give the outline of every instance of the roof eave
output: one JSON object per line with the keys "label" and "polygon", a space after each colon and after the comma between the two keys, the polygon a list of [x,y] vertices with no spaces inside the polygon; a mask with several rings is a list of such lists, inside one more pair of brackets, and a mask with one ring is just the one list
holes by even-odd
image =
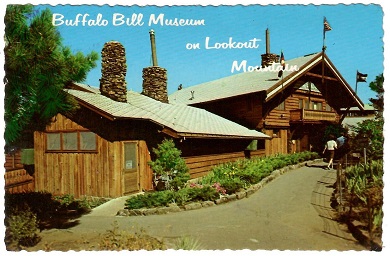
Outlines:
{"label": "roof eave", "polygon": [[331,61],[326,54],[324,54],[325,58],[325,62],[326,62],[337,77],[342,83],[347,90],[350,95],[354,100],[357,104],[357,106],[360,110],[364,110],[364,104],[361,100],[353,90],[347,82],[343,77],[338,71],[334,65]]}
{"label": "roof eave", "polygon": [[279,91],[283,90],[283,86],[284,87],[288,86],[291,83],[296,80],[308,70],[312,67],[316,65],[320,59],[322,53],[317,53],[319,54],[314,55],[314,57],[303,65],[298,71],[293,72],[278,82],[273,86],[266,90],[266,94],[267,94],[265,101],[266,102],[270,101]]}
{"label": "roof eave", "polygon": [[184,137],[191,138],[204,138],[209,139],[207,138],[214,139],[244,139],[249,140],[266,139],[270,139],[272,138],[266,135],[264,136],[249,136],[233,135],[213,134],[194,133],[182,132],[178,132],[177,135],[184,138]]}

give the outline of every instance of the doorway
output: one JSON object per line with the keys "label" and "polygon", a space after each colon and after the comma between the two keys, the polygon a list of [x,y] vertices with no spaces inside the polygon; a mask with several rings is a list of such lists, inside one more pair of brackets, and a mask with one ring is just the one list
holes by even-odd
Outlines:
{"label": "doorway", "polygon": [[138,143],[136,142],[125,142],[123,143],[124,147],[124,195],[129,194],[137,192],[139,192],[140,188],[139,173],[138,148]]}

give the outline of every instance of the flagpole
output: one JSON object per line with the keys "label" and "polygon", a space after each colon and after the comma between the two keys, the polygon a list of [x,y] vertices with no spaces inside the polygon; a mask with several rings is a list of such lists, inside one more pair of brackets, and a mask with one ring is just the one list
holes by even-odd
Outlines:
{"label": "flagpole", "polygon": [[325,99],[327,96],[327,88],[325,88],[325,81],[324,77],[325,67],[325,58],[326,44],[325,46],[326,38],[326,32],[331,30],[332,29],[327,21],[325,16],[324,15],[323,24],[323,39],[322,56],[322,87],[325,92]]}
{"label": "flagpole", "polygon": [[[324,63],[325,53],[326,46],[325,45],[325,34],[326,36],[325,26],[323,26],[323,39],[322,56],[322,87],[325,91],[325,98],[327,94],[327,90],[325,89],[324,80],[324,71],[325,67]],[[324,16],[324,20],[325,22],[325,18]]]}
{"label": "flagpole", "polygon": [[[282,90],[282,96],[283,94],[283,86],[284,80],[283,82],[284,74],[284,69],[282,65],[282,83],[281,82]],[[283,63],[281,64],[284,65],[284,57],[283,50],[281,50],[281,59],[283,58]],[[282,60],[279,61],[281,62]]]}
{"label": "flagpole", "polygon": [[357,96],[357,92],[358,80],[357,75],[358,73],[358,69],[356,73],[356,79],[355,77],[356,81],[355,89],[355,93]]}

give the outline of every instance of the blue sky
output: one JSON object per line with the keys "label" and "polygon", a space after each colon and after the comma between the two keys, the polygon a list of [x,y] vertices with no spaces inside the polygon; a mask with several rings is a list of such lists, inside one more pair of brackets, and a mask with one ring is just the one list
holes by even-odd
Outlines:
{"label": "blue sky", "polygon": [[[248,65],[260,65],[260,54],[265,53],[265,29],[269,28],[271,36],[271,52],[278,54],[283,50],[286,61],[307,54],[321,51],[323,19],[325,15],[333,30],[326,33],[327,54],[340,72],[354,90],[356,71],[368,74],[367,83],[358,83],[358,95],[365,103],[376,94],[369,89],[368,84],[379,74],[383,72],[383,9],[378,5],[365,5],[361,4],[349,5],[338,5],[282,5],[220,6],[216,7],[186,6],[163,7],[149,6],[106,6],[83,5],[78,6],[64,5],[50,6],[40,5],[39,8],[49,7],[53,12],[63,16],[63,20],[75,20],[77,14],[89,14],[88,19],[95,20],[99,13],[109,22],[107,26],[72,26],[61,25],[57,27],[63,38],[64,45],[70,46],[72,50],[87,53],[93,51],[100,52],[105,42],[113,40],[121,42],[125,47],[128,67],[126,81],[130,90],[142,92],[142,69],[151,65],[151,54],[149,36],[149,29],[155,29],[158,64],[168,70],[168,91],[170,95],[181,84],[186,87],[231,75],[231,69],[233,61],[247,60]],[[162,14],[168,19],[180,18],[198,20],[204,20],[204,26],[174,26],[148,25],[150,14]],[[205,40],[208,36],[211,47],[216,43],[228,42],[231,36],[235,42],[247,42],[254,38],[259,39],[258,48],[246,49],[206,49]],[[142,14],[144,24],[139,26],[113,25],[113,13],[121,14],[130,19],[133,14]],[[90,72],[85,83],[98,88],[101,69],[100,59],[96,68]],[[199,42],[200,49],[190,50],[185,46]]]}

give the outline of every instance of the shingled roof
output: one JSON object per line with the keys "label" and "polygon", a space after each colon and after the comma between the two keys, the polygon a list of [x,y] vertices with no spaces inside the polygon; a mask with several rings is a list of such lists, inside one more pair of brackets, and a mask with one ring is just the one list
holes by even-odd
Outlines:
{"label": "shingled roof", "polygon": [[250,130],[245,127],[216,115],[205,110],[180,104],[169,104],[160,102],[138,93],[132,91],[128,91],[127,96],[127,103],[118,102],[111,99],[100,94],[99,90],[95,88],[80,84],[75,84],[74,89],[66,89],[67,92],[72,95],[78,100],[79,104],[92,110],[111,120],[126,119],[148,120],[169,129],[174,132],[176,137],[214,138],[228,138],[251,139],[266,139],[270,137],[256,130]]}
{"label": "shingled roof", "polygon": [[[326,69],[332,74],[332,77],[326,77],[338,88],[322,88],[320,84],[315,85],[322,93],[326,90],[330,97],[334,93],[344,93],[344,100],[340,102],[334,102],[339,108],[344,107],[350,107],[354,106],[363,109],[363,104],[352,89],[338,71],[326,55],[322,56],[322,52],[318,52],[289,60],[285,61],[290,67],[294,66],[298,67],[298,71],[286,69],[283,73],[283,79],[278,78],[278,72],[268,71],[255,71],[239,73],[212,81],[184,88],[175,92],[169,96],[170,102],[191,105],[207,102],[258,92],[265,92],[267,101],[296,81],[301,77],[309,74],[315,79],[320,79],[317,69],[317,74],[309,72],[314,68],[318,69],[320,63],[324,60]],[[298,88],[304,84],[302,82]]]}

